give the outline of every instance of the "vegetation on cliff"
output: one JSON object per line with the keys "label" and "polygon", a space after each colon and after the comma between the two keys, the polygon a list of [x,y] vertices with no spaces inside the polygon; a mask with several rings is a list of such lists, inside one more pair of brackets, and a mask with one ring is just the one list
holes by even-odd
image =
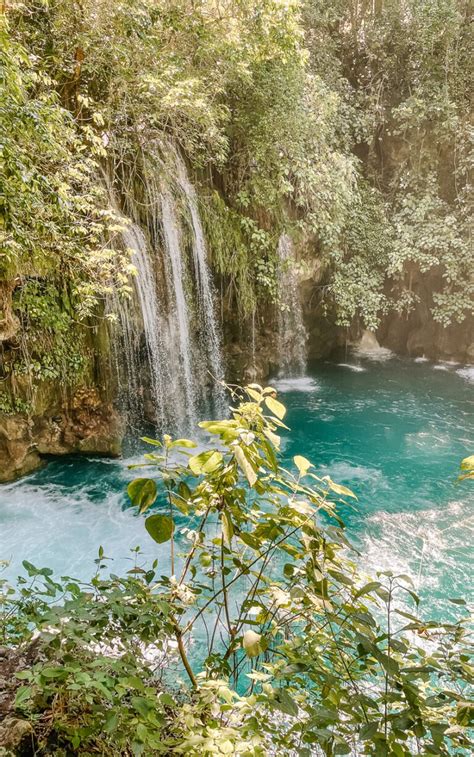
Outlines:
{"label": "vegetation on cliff", "polygon": [[[2,369],[8,373],[35,365],[35,378],[59,374],[68,382],[81,374],[86,357],[79,324],[101,316],[103,300],[112,289],[128,289],[130,272],[125,255],[115,240],[118,227],[104,190],[104,173],[110,177],[123,201],[141,185],[146,157],[157,153],[164,138],[178,145],[196,171],[215,270],[222,278],[222,298],[244,316],[276,301],[277,239],[284,229],[301,241],[306,259],[321,258],[327,272],[319,295],[340,324],[349,325],[356,319],[373,330],[387,311],[408,312],[425,294],[418,285],[419,276],[429,281],[427,308],[442,325],[464,320],[473,311],[473,284],[469,261],[468,202],[472,143],[469,139],[469,42],[468,4],[461,0],[390,0],[373,2],[266,1],[252,2],[126,1],[112,4],[101,0],[13,0],[1,20],[3,101],[2,114],[2,279],[12,285],[2,293],[2,319],[13,310],[22,320],[1,337],[16,346]],[[65,360],[61,331],[36,318],[51,302],[77,333],[76,354]]]}

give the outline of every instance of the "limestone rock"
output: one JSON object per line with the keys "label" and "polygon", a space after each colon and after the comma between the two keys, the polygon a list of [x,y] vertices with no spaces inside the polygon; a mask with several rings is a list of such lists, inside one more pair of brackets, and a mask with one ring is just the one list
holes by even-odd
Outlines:
{"label": "limestone rock", "polygon": [[12,304],[12,295],[15,288],[15,281],[0,281],[0,342],[4,341],[8,341],[15,337],[20,328],[20,324],[19,320],[13,311]]}
{"label": "limestone rock", "polygon": [[17,413],[11,414],[0,414],[0,482],[10,481],[35,470],[43,464],[43,455],[84,454],[94,454],[115,457],[120,455],[123,432],[121,418],[111,402],[103,398],[97,387],[80,387],[71,396],[64,398],[61,394],[57,391],[48,392],[44,389],[37,394],[41,400],[32,409],[31,415]]}

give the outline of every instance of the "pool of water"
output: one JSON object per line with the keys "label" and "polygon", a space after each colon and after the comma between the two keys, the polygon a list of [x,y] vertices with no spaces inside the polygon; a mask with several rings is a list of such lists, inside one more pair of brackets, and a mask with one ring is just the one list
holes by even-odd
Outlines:
{"label": "pool of water", "polygon": [[[335,480],[352,488],[359,498],[355,506],[345,512],[349,534],[361,551],[361,563],[366,572],[388,568],[412,575],[431,612],[446,615],[450,607],[448,597],[468,596],[472,582],[472,538],[474,523],[474,482],[456,483],[460,459],[474,453],[474,368],[403,360],[383,354],[377,359],[352,355],[339,361],[312,364],[305,378],[273,381],[288,409],[287,421],[292,430],[283,439],[283,455],[288,458],[298,453],[310,458],[321,474],[328,474]],[[101,544],[109,557],[115,573],[131,567],[135,559],[129,550],[140,544],[145,561],[165,553],[147,537],[142,520],[129,508],[125,490],[127,482],[138,474],[127,467],[140,459],[139,453],[132,458],[117,461],[71,458],[53,460],[42,470],[17,482],[0,487],[0,559],[10,561],[6,574],[13,579],[21,570],[21,561],[26,558],[38,566],[52,567],[58,574],[89,578],[94,570],[93,560]],[[162,569],[168,560],[163,556]]]}

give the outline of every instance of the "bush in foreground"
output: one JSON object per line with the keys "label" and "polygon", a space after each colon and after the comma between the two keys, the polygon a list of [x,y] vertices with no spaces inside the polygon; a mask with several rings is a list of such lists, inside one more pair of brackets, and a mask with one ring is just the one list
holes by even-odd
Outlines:
{"label": "bush in foreground", "polygon": [[236,395],[230,419],[199,424],[213,442],[200,452],[190,439],[147,440],[153,447],[144,464],[153,468],[153,478],[138,478],[127,487],[132,504],[147,515],[144,527],[157,544],[157,559],[151,568],[142,567],[138,550],[135,565],[126,577],[107,576],[107,559],[100,550],[96,574],[88,586],[68,578],[54,579],[50,571],[25,564],[30,580],[23,579],[16,591],[4,584],[1,616],[5,659],[17,654],[17,675],[6,694],[8,717],[32,724],[22,745],[25,754],[188,755],[234,754],[248,757],[278,753],[293,755],[460,755],[469,753],[468,728],[473,711],[468,696],[473,671],[469,665],[467,621],[444,623],[422,620],[418,612],[419,600],[409,577],[386,572],[372,579],[361,572],[338,513],[338,502],[355,495],[326,476],[321,478],[309,460],[297,455],[290,471],[279,462],[280,433],[286,412],[272,389],[253,385]]}

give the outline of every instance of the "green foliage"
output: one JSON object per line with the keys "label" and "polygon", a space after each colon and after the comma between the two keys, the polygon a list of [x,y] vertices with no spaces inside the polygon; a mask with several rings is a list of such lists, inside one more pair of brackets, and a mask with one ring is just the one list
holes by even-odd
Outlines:
{"label": "green foliage", "polygon": [[22,398],[14,397],[11,394],[4,391],[0,391],[0,413],[7,415],[13,415],[19,413],[27,414],[31,408],[30,403],[23,399]]}
{"label": "green foliage", "polygon": [[111,273],[111,252],[104,244],[110,225],[111,215],[105,208],[103,192],[97,182],[97,157],[101,152],[97,138],[91,129],[79,129],[68,111],[61,106],[48,73],[42,70],[34,56],[12,40],[3,17],[0,25],[1,43],[1,77],[4,95],[0,127],[2,138],[2,173],[0,177],[2,188],[1,223],[2,256],[1,269],[4,276],[12,279],[18,272],[22,275],[47,275],[54,279],[68,280],[77,295],[76,309],[79,314],[88,314],[106,285]]}
{"label": "green foliage", "polygon": [[28,376],[33,383],[46,380],[59,379],[65,384],[75,384],[85,374],[90,356],[86,343],[84,331],[79,328],[75,319],[76,311],[66,290],[62,292],[50,282],[30,280],[15,292],[14,307],[22,325],[21,336],[21,353],[9,367],[10,371]]}
{"label": "green foliage", "polygon": [[[469,133],[470,112],[467,94],[472,87],[470,59],[472,41],[467,4],[460,0],[429,2],[414,0],[366,3],[308,0],[305,4],[306,41],[311,53],[311,66],[341,98],[342,139],[362,156],[363,181],[359,175],[356,202],[342,223],[342,235],[329,253],[335,267],[331,290],[343,323],[348,323],[356,312],[370,329],[376,326],[381,315],[389,309],[408,312],[418,301],[412,283],[417,276],[427,282],[426,289],[434,294],[425,301],[434,319],[446,326],[472,315],[474,304],[469,227],[469,167],[472,163],[472,137]],[[367,206],[367,181],[375,188]]]}
{"label": "green foliage", "polygon": [[[169,605],[154,594],[150,585],[155,574],[153,568],[147,573],[133,568],[125,578],[112,577],[106,580],[102,574],[106,566],[106,559],[100,549],[97,565],[97,572],[90,584],[81,584],[67,577],[55,581],[49,569],[38,569],[28,562],[23,563],[29,578],[19,579],[17,594],[4,581],[0,582],[0,631],[3,644],[17,643],[19,651],[32,645],[37,649],[32,666],[20,672],[15,702],[18,715],[31,718],[38,726],[40,753],[66,754],[72,751],[77,754],[143,754],[160,748],[159,734],[166,730],[167,714],[175,703],[171,695],[163,692],[160,682],[153,674],[153,665],[144,655],[145,647],[152,645],[157,660],[166,654],[166,640],[170,630]],[[46,707],[49,713],[47,721],[41,718]]]}
{"label": "green foliage", "polygon": [[474,454],[462,460],[460,468],[462,472],[460,476],[460,480],[470,479],[474,479]]}
{"label": "green foliage", "polygon": [[[47,754],[50,747],[79,754],[233,754],[258,757],[278,751],[285,754],[322,755],[352,754],[409,757],[413,754],[462,755],[469,751],[471,669],[467,620],[447,623],[424,620],[419,611],[419,599],[409,577],[386,572],[370,578],[357,565],[338,512],[339,502],[354,494],[325,476],[306,458],[298,454],[291,469],[282,468],[277,457],[286,410],[271,388],[250,385],[242,395],[235,393],[231,418],[199,424],[212,442],[197,454],[189,440],[164,437],[147,456],[147,465],[156,466],[156,479],[138,479],[128,489],[137,508],[156,507],[144,524],[159,547],[153,568],[140,567],[137,547],[134,566],[125,578],[105,578],[106,558],[100,550],[96,575],[88,586],[64,577],[57,583],[48,569],[39,570],[25,562],[28,579],[21,579],[17,593],[4,584],[0,616],[4,641],[25,650],[34,638],[35,660],[31,668],[20,673],[21,685],[16,694],[16,710],[35,724],[39,754]],[[452,599],[464,613],[464,599]]]}
{"label": "green foliage", "polygon": [[89,315],[112,286],[127,286],[129,274],[122,254],[108,245],[118,229],[105,197],[98,162],[107,159],[119,195],[143,208],[143,183],[147,181],[146,160],[160,162],[164,139],[177,145],[188,156],[200,179],[209,245],[228,307],[236,305],[244,316],[277,299],[277,241],[281,231],[300,231],[307,244],[307,255],[323,256],[329,276],[325,290],[337,310],[339,323],[346,325],[356,317],[373,330],[388,310],[408,311],[418,302],[417,276],[427,281],[432,316],[444,325],[464,319],[474,309],[469,240],[469,170],[472,163],[468,105],[470,37],[467,10],[462,0],[347,3],[337,0],[227,2],[224,8],[211,2],[193,3],[188,0],[143,0],[112,3],[102,0],[44,2],[9,3],[10,33],[2,21],[2,65],[5,95],[2,116],[3,185],[4,275],[40,275],[52,280],[61,291],[67,281],[77,317]]}

